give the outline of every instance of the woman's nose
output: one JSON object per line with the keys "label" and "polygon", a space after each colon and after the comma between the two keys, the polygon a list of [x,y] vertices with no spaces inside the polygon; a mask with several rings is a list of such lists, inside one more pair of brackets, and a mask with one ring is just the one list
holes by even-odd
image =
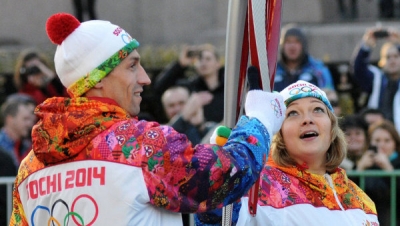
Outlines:
{"label": "woman's nose", "polygon": [[302,124],[304,125],[313,123],[313,119],[311,114],[306,113],[306,114],[303,115],[303,120]]}

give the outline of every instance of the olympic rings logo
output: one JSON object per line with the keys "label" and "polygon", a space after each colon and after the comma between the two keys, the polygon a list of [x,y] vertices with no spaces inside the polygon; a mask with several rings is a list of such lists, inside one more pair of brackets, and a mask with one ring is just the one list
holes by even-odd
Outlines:
{"label": "olympic rings logo", "polygon": [[301,92],[307,93],[315,91],[316,93],[317,91],[317,89],[314,89],[310,87],[306,86],[299,88],[295,88],[289,91],[290,96],[291,95],[295,95],[300,93]]}
{"label": "olympic rings logo", "polygon": [[124,31],[124,34],[121,35],[122,40],[125,44],[129,44],[133,39],[128,33]]}
{"label": "olympic rings logo", "polygon": [[276,101],[276,100],[272,100],[270,101],[271,107],[274,111],[275,116],[278,118],[282,115],[280,107],[279,102]]}
{"label": "olympic rings logo", "polygon": [[[57,204],[61,204],[66,207],[67,213],[63,220],[63,224],[64,226],[68,225],[70,218],[74,221],[76,225],[83,226],[85,225],[89,226],[94,224],[98,216],[98,207],[97,203],[94,199],[94,198],[89,195],[85,194],[82,194],[75,198],[72,204],[71,209],[70,211],[69,206],[64,200],[60,199],[59,199],[52,205],[51,210],[48,207],[40,205],[36,206],[32,213],[31,220],[31,226],[35,226],[34,222],[34,218],[37,211],[43,210],[47,211],[50,216],[50,217],[47,223],[48,226],[52,225],[53,226],[58,225],[56,226],[61,226],[61,223],[53,216],[54,210]],[[76,212],[76,206],[78,201],[83,198],[86,198],[90,200],[93,204],[94,205],[95,213],[92,220],[89,223],[85,224],[84,220],[82,216]]]}

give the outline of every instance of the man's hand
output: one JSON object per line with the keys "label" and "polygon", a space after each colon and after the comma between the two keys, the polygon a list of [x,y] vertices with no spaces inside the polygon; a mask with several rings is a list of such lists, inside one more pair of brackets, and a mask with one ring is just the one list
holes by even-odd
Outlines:
{"label": "man's hand", "polygon": [[256,118],[265,126],[269,133],[270,137],[280,130],[282,124],[285,117],[286,107],[284,103],[282,95],[278,93],[274,93],[266,92],[261,90],[258,82],[259,72],[257,68],[251,66],[248,70],[248,74],[250,86],[251,90],[247,93],[245,105],[245,111],[247,116]]}

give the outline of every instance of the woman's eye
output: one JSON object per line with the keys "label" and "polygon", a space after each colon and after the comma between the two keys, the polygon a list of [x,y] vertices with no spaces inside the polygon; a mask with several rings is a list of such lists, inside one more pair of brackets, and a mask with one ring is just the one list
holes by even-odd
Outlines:
{"label": "woman's eye", "polygon": [[297,115],[297,112],[295,111],[291,111],[287,113],[287,117],[293,116]]}
{"label": "woman's eye", "polygon": [[326,111],[324,109],[320,107],[316,107],[314,110],[315,112],[319,112],[323,113]]}

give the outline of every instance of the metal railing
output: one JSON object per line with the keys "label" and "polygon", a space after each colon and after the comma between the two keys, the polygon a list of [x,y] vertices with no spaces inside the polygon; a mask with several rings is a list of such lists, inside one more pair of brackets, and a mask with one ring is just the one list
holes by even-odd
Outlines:
{"label": "metal railing", "polygon": [[400,176],[400,170],[395,170],[390,172],[381,170],[366,170],[364,171],[347,171],[347,175],[350,177],[358,177],[359,179],[359,187],[363,190],[365,191],[365,181],[366,177],[390,177],[390,198],[391,196],[390,203],[390,224],[391,226],[395,226],[396,224],[396,202],[397,196],[396,198],[397,183],[396,179]]}
{"label": "metal railing", "polygon": [[15,177],[0,177],[0,185],[6,185],[6,192],[7,200],[6,198],[7,204],[7,222],[11,221],[10,220],[11,215],[12,211],[12,194],[13,184],[15,180]]}

